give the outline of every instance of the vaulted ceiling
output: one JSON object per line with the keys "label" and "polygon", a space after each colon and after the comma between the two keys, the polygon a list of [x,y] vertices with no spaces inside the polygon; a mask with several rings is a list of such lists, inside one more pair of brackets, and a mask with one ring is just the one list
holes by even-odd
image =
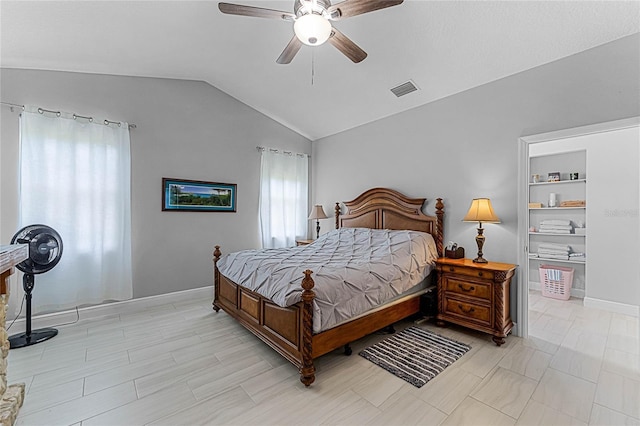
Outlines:
{"label": "vaulted ceiling", "polygon": [[[640,1],[438,1],[406,0],[401,5],[335,22],[335,26],[369,54],[363,62],[355,65],[328,43],[318,47],[303,47],[290,65],[278,65],[275,61],[293,35],[292,24],[284,21],[225,15],[219,12],[216,1],[0,1],[0,67],[201,80],[205,81],[306,137],[315,140],[550,62],[640,31]],[[226,0],[235,3],[289,11],[293,10],[293,0]],[[420,89],[398,99],[389,89],[410,80]]]}

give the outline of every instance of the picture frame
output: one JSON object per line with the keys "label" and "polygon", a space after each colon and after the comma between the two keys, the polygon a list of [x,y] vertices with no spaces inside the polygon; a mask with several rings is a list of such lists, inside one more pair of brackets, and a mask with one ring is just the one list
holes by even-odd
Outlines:
{"label": "picture frame", "polygon": [[561,180],[560,176],[560,172],[549,172],[547,181],[550,182],[557,182]]}
{"label": "picture frame", "polygon": [[218,212],[236,212],[236,193],[237,185],[235,184],[168,178],[162,178],[162,211]]}

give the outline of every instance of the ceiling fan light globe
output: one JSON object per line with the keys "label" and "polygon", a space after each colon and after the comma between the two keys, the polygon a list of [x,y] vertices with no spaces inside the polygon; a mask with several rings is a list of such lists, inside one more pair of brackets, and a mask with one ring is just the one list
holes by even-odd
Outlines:
{"label": "ceiling fan light globe", "polygon": [[298,39],[304,44],[312,46],[317,46],[326,42],[331,34],[332,27],[329,21],[322,16],[317,14],[306,14],[297,18],[294,24],[294,31]]}

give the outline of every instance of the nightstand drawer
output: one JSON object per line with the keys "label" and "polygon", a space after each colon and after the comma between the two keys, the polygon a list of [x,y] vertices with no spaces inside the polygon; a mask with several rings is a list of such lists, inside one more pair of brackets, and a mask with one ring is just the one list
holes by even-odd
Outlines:
{"label": "nightstand drawer", "polygon": [[476,277],[484,279],[493,280],[494,276],[493,271],[489,270],[480,270],[476,268],[472,268],[457,266],[448,265],[444,265],[441,269],[447,273],[457,274]]}
{"label": "nightstand drawer", "polygon": [[446,298],[445,309],[447,315],[458,316],[465,319],[482,323],[488,326],[492,326],[491,321],[491,310],[490,306],[485,306],[454,299]]}
{"label": "nightstand drawer", "polygon": [[451,292],[484,299],[489,300],[491,299],[491,285],[483,283],[466,280],[459,280],[453,277],[448,277],[446,280],[446,286],[445,290]]}

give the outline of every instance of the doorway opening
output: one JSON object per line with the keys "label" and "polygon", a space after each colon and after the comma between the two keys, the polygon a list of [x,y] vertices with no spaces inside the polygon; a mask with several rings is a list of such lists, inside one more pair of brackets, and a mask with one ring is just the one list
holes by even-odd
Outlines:
{"label": "doorway opening", "polygon": [[[639,316],[640,295],[636,286],[623,284],[629,282],[638,283],[638,272],[611,250],[613,240],[622,242],[630,256],[640,256],[640,246],[635,239],[625,238],[630,233],[639,233],[637,216],[640,180],[638,173],[638,137],[640,117],[519,138],[518,229],[518,262],[520,266],[517,302],[517,335],[527,338],[530,334],[532,317],[530,319],[531,295],[537,296],[535,289],[536,283],[544,284],[538,279],[540,266],[545,264],[558,265],[554,269],[573,269],[577,284],[566,289],[574,298],[570,302],[634,316]],[[546,229],[540,233],[540,225],[551,221],[560,228],[567,225],[569,234],[557,235]],[[562,254],[541,250],[541,243],[570,247],[561,259]],[[636,218],[611,217],[617,212],[636,212]],[[549,299],[538,297],[535,301],[543,303]],[[549,182],[557,173],[559,181]],[[595,261],[587,263],[588,257]]]}

